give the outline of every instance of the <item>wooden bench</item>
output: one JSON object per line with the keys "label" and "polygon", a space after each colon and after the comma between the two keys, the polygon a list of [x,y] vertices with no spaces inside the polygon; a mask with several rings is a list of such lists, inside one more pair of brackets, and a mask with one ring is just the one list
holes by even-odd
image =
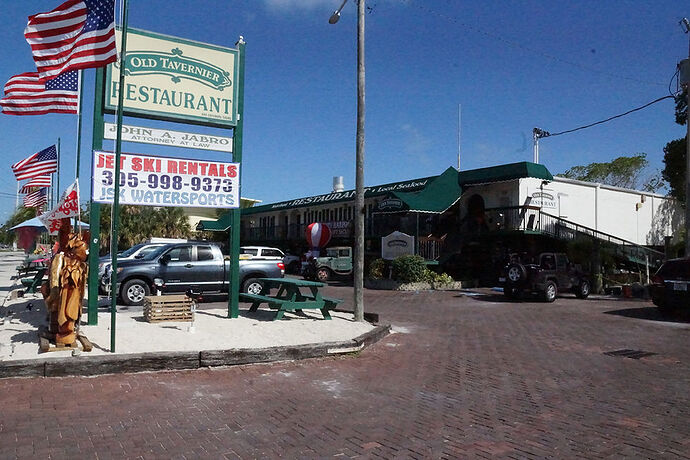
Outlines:
{"label": "wooden bench", "polygon": [[146,296],[144,300],[144,318],[147,322],[180,321],[185,321],[187,322],[194,321],[195,305],[194,300],[185,295],[167,295],[163,296]]}
{"label": "wooden bench", "polygon": [[[333,298],[324,296],[324,297],[320,298],[326,302],[326,308],[330,310],[334,309],[338,306],[337,305],[343,302],[343,299]],[[315,298],[311,295],[306,294],[308,295],[304,295],[305,298],[313,300]]]}

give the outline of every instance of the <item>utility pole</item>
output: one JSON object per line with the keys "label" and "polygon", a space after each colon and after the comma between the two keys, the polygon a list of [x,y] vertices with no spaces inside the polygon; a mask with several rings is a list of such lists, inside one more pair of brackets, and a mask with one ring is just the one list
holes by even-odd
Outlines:
{"label": "utility pole", "polygon": [[457,167],[458,171],[460,171],[461,165],[461,104],[458,104],[458,150]]}
{"label": "utility pole", "polygon": [[[686,181],[685,200],[685,256],[690,258],[690,42],[689,40],[688,58],[680,62],[680,72],[681,84],[685,91],[686,95],[686,161],[686,172],[685,177]],[[690,31],[690,23],[687,18],[682,18],[681,23],[687,35]]]}

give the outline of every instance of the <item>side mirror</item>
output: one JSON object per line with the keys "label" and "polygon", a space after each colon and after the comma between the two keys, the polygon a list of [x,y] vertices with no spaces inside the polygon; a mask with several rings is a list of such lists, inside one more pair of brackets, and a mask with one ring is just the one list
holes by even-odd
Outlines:
{"label": "side mirror", "polygon": [[164,254],[166,255],[161,256],[160,260],[159,258],[160,263],[165,264],[167,264],[170,260],[170,255],[168,254]]}

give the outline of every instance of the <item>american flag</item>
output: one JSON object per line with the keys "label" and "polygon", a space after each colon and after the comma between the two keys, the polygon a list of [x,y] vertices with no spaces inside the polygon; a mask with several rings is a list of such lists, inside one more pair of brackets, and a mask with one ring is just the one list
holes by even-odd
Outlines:
{"label": "american flag", "polygon": [[50,187],[52,183],[52,177],[49,175],[42,175],[34,178],[22,186],[20,193],[30,193],[32,189],[37,188],[46,187]]}
{"label": "american flag", "polygon": [[48,80],[44,83],[39,80],[38,73],[34,72],[23,73],[10,78],[4,87],[5,97],[0,100],[0,105],[3,113],[14,115],[39,115],[49,113],[67,113],[76,114],[78,110],[79,98],[78,86],[79,78],[78,71],[72,71],[60,75],[54,79]]}
{"label": "american flag", "polygon": [[53,145],[19,162],[12,165],[12,169],[17,180],[30,179],[39,176],[56,172],[58,167],[57,152],[55,145]]}
{"label": "american flag", "polygon": [[114,30],[114,0],[69,0],[52,11],[30,16],[24,34],[31,48],[40,79],[45,81],[67,71],[88,68],[102,67],[116,60],[117,53]]}
{"label": "american flag", "polygon": [[35,192],[29,194],[24,197],[24,207],[39,207],[47,203],[47,188],[42,188]]}

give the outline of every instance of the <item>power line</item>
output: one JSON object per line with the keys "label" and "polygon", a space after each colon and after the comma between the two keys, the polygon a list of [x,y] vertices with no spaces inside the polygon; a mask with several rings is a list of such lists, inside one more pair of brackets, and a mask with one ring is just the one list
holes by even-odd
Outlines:
{"label": "power line", "polygon": [[656,103],[669,98],[673,99],[675,97],[671,95],[667,95],[659,98],[655,100],[636,108],[630,110],[621,114],[616,115],[603,120],[598,121],[590,124],[567,130],[555,133],[550,133],[546,131],[542,130],[538,128],[534,128],[534,132],[537,138],[551,137],[573,132],[587,128],[607,122],[624,116],[629,114],[643,109]]}

